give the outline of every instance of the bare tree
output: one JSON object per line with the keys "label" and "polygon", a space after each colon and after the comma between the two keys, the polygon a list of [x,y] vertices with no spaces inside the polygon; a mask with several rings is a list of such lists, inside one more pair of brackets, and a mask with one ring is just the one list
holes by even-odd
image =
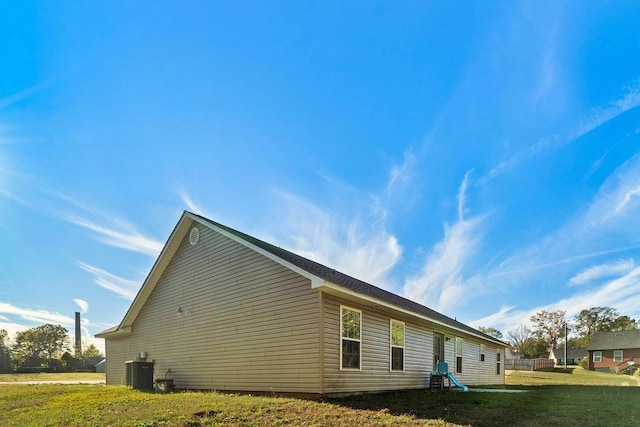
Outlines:
{"label": "bare tree", "polygon": [[527,352],[527,348],[529,343],[532,336],[532,332],[530,328],[523,324],[522,324],[517,327],[508,331],[507,332],[507,337],[512,347],[516,353],[524,357]]}

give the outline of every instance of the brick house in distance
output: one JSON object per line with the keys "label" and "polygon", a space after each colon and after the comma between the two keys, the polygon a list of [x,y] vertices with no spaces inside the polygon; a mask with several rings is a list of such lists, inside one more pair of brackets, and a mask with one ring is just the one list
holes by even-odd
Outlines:
{"label": "brick house in distance", "polygon": [[640,363],[640,330],[632,330],[628,331],[622,331],[595,333],[592,337],[587,348],[589,355],[589,369],[592,370],[609,372],[610,371],[630,373],[636,369]]}

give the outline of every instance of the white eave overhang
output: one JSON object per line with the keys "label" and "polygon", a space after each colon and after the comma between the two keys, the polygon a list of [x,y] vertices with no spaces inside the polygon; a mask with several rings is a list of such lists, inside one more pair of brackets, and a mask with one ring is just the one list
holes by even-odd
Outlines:
{"label": "white eave overhang", "polygon": [[441,327],[442,329],[455,331],[467,336],[472,336],[477,339],[495,344],[504,347],[509,347],[506,343],[496,340],[489,339],[483,336],[441,321],[432,318],[399,306],[372,296],[360,293],[328,281],[323,281],[318,285],[312,285],[312,288],[316,289],[321,292],[325,292],[329,294],[340,296],[346,295],[356,300],[364,301],[373,305],[387,308],[387,309],[401,313],[407,316],[416,318]]}
{"label": "white eave overhang", "polygon": [[131,334],[131,329],[130,325],[125,327],[116,329],[116,330],[111,331],[101,332],[95,335],[96,338],[116,338],[122,336]]}

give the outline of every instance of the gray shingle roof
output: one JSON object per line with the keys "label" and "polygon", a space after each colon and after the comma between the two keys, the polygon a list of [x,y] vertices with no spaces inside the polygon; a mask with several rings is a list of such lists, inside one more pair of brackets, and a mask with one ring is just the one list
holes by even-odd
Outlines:
{"label": "gray shingle roof", "polygon": [[190,213],[194,216],[217,227],[222,229],[235,236],[260,248],[293,265],[324,280],[365,295],[370,296],[432,319],[445,324],[485,338],[495,342],[501,342],[469,326],[418,303],[385,290],[301,256],[216,222],[200,215]]}
{"label": "gray shingle roof", "polygon": [[[567,359],[575,359],[587,357],[588,353],[586,349],[576,348],[567,348]],[[554,349],[553,354],[556,359],[564,359],[564,349]]]}
{"label": "gray shingle roof", "polygon": [[594,334],[591,339],[587,347],[587,350],[608,350],[625,349],[640,348],[640,330],[632,330],[628,331],[604,332]]}

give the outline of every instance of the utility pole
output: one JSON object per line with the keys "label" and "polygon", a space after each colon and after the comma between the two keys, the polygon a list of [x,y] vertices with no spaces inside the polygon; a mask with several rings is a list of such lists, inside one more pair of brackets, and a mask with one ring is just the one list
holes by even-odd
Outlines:
{"label": "utility pole", "polygon": [[568,327],[566,321],[564,325],[565,339],[564,358],[564,369],[566,372],[567,368],[567,364],[568,348]]}

